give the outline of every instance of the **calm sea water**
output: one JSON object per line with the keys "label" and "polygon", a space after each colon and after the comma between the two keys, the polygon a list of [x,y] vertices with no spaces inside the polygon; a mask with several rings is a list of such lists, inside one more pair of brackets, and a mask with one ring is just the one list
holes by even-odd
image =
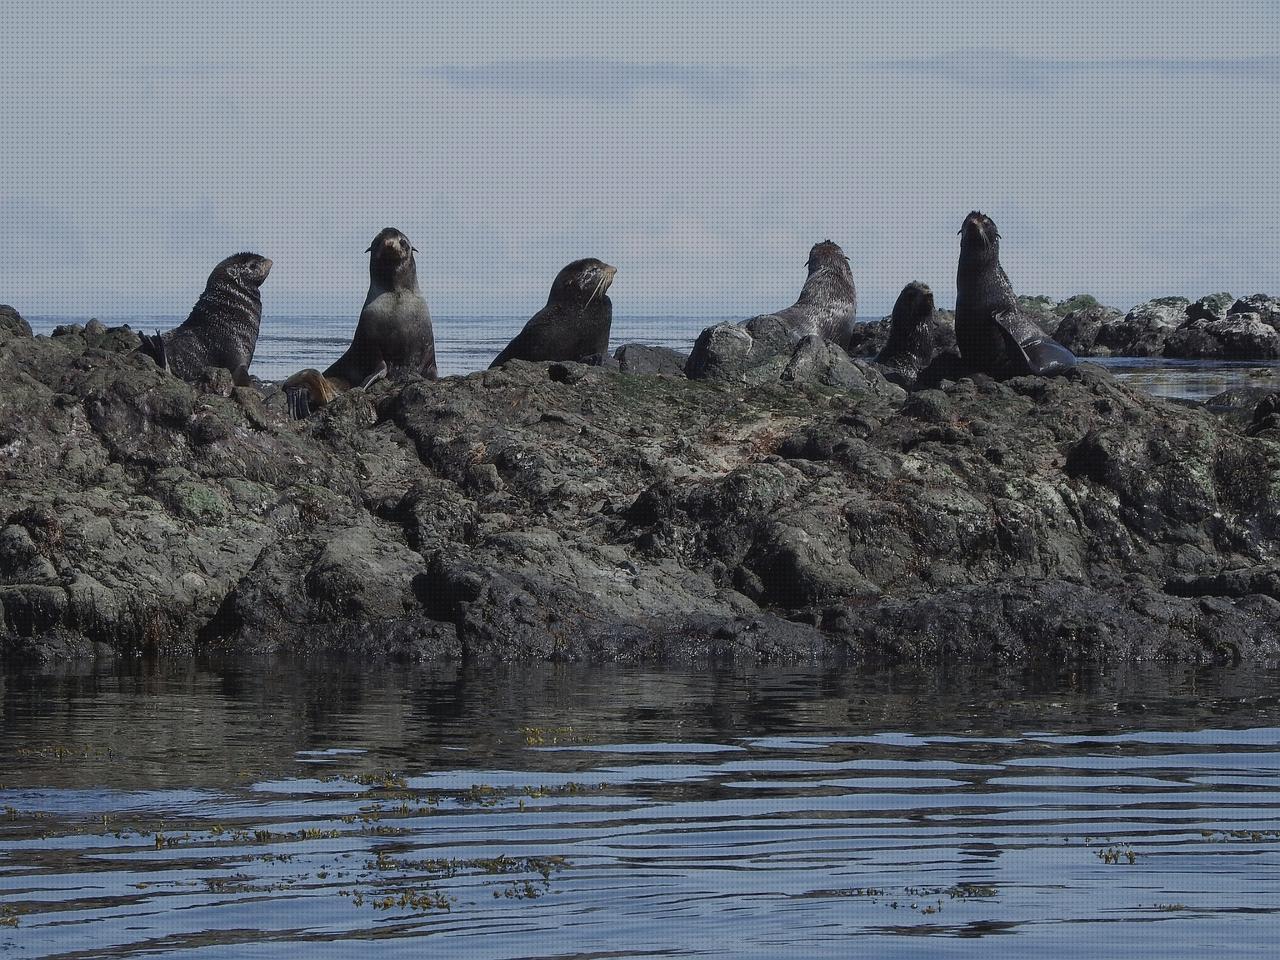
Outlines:
{"label": "calm sea water", "polygon": [[114,672],[10,674],[0,681],[0,957],[329,957],[602,958],[606,957],[1181,958],[1274,956],[1280,894],[1280,676],[1274,671],[1156,667],[1047,677],[761,669],[680,671],[532,666],[484,671],[252,662]]}
{"label": "calm sea water", "polygon": [[[1274,383],[1280,390],[1280,362],[1217,362],[1152,359],[1111,359],[1090,361],[1109,367],[1117,376],[1157,396],[1205,400],[1231,387]],[[352,317],[266,317],[263,321],[252,371],[264,380],[280,380],[305,367],[325,368],[348,347],[355,322]],[[525,323],[526,317],[494,317],[461,318],[437,317],[433,320],[437,341],[438,362],[441,375],[464,374],[485,368]],[[688,351],[702,328],[717,322],[717,318],[689,318],[617,316],[612,327],[612,348],[627,342],[644,342]],[[171,328],[186,317],[124,317],[110,319],[109,323],[127,323],[141,331]],[[47,333],[61,323],[86,322],[86,317],[37,316],[29,319],[36,333]]]}

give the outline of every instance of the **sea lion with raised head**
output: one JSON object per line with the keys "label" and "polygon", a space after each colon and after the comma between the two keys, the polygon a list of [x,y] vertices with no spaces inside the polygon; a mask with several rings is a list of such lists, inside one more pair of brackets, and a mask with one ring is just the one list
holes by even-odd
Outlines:
{"label": "sea lion with raised head", "polygon": [[220,262],[211,273],[204,289],[186,321],[172,330],[143,337],[139,350],[153,358],[158,365],[185,381],[194,381],[205,367],[223,367],[231,371],[235,384],[243,386],[250,384],[248,370],[252,362],[260,327],[262,306],[259,289],[271,270],[273,261],[253,253],[239,253]]}
{"label": "sea lion with raised head", "polygon": [[534,361],[573,361],[607,352],[612,318],[612,304],[607,292],[617,272],[616,268],[593,257],[571,262],[559,272],[552,285],[546,305],[536,313],[491,364],[491,368],[515,359]]}
{"label": "sea lion with raised head", "polygon": [[726,379],[738,381],[758,376],[759,370],[771,370],[791,355],[801,341],[811,336],[832,342],[848,354],[857,329],[857,295],[848,259],[838,245],[828,239],[812,246],[806,265],[808,274],[796,304],[775,313],[760,315],[738,323],[721,322],[707,328],[699,335],[685,364],[685,374],[691,379]]}
{"label": "sea lion with raised head", "polygon": [[956,335],[960,356],[967,367],[997,377],[1060,374],[1076,366],[1076,358],[1019,308],[1009,280],[999,261],[1000,234],[991,218],[975,210],[967,216],[959,232],[961,243],[957,280]]}
{"label": "sea lion with raised head", "polygon": [[794,305],[778,312],[751,318],[742,324],[750,333],[753,327],[772,321],[781,321],[797,343],[803,337],[815,335],[834,342],[847,351],[856,322],[857,296],[849,261],[839,246],[831,240],[825,240],[813,246],[806,264],[808,274],[799,297]]}
{"label": "sea lion with raised head", "polygon": [[933,291],[923,282],[914,281],[904,287],[894,305],[890,320],[890,333],[887,341],[873,361],[884,368],[885,377],[904,386],[909,386],[936,355],[948,346],[949,332],[937,321]]}
{"label": "sea lion with raised head", "polygon": [[340,393],[356,387],[366,387],[384,376],[394,380],[413,374],[436,380],[437,368],[433,331],[429,311],[418,284],[414,248],[405,234],[390,226],[380,231],[368,248],[370,284],[350,347],[322,374],[308,368],[293,375],[283,384],[292,414],[301,419]]}

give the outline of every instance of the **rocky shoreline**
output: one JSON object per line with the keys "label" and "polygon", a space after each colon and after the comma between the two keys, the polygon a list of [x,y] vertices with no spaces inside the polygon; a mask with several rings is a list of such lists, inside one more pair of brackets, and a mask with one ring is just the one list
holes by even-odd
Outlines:
{"label": "rocky shoreline", "polygon": [[[1126,313],[1103,305],[1087,293],[1056,302],[1049,297],[1018,297],[1021,308],[1078,357],[1119,357],[1249,361],[1280,359],[1280,298],[1260,293],[1239,299],[1229,293],[1218,293],[1193,302],[1181,297],[1158,298],[1135,306]],[[888,341],[888,318],[862,325],[850,352],[856,356],[873,356]],[[954,324],[951,311],[938,310],[938,319],[944,326]]]}
{"label": "rocky shoreline", "polygon": [[[289,652],[425,658],[658,660],[727,656],[943,662],[1271,661],[1280,653],[1280,404],[1266,400],[1235,418],[1142,396],[1090,364],[1063,378],[970,379],[908,394],[870,365],[806,340],[762,372],[689,380],[671,355],[632,344],[596,365],[520,362],[467,376],[354,389],[305,422],[290,420],[281,393],[233,386],[228,372],[211,370],[194,386],[167,375],[133,350],[137,335],[97,324],[36,338],[19,316],[0,311],[0,645],[7,657]],[[1170,325],[1163,351],[1188,327],[1222,340],[1236,302],[1221,313],[1166,324],[1154,307],[1089,323],[1095,304],[1049,307],[1096,349],[1139,342]]]}

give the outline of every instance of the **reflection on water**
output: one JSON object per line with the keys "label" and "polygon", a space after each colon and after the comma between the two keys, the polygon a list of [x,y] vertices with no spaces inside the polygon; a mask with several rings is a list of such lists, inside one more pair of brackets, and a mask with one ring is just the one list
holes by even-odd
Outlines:
{"label": "reflection on water", "polygon": [[273,663],[112,673],[8,675],[0,688],[0,956],[344,957],[379,956],[553,957],[1006,956],[1256,956],[1273,938],[1280,879],[1280,673],[1143,667],[1100,676],[1024,677],[752,669],[677,671],[539,666],[481,671],[395,667],[375,670]]}
{"label": "reflection on water", "polygon": [[[1122,380],[1159,397],[1205,400],[1231,387],[1275,384],[1280,363],[1165,360],[1161,358],[1110,358],[1086,361],[1106,366]],[[339,357],[349,344],[355,321],[353,317],[318,316],[284,317],[264,316],[252,371],[263,380],[281,380],[303,367],[323,368]],[[439,369],[441,376],[464,374],[485,368],[523,325],[527,317],[494,317],[468,318],[436,317],[434,321]],[[715,318],[693,318],[614,316],[611,350],[625,342],[643,342],[688,351],[703,328],[719,321]],[[168,329],[185,319],[177,317],[124,317],[110,322],[126,322],[138,330]],[[86,322],[87,317],[29,317],[35,333],[48,333],[59,323]]]}
{"label": "reflection on water", "polygon": [[1108,358],[1085,361],[1103,365],[1119,379],[1131,386],[1158,397],[1206,401],[1229,389],[1241,387],[1261,387],[1280,390],[1280,361],[1223,361],[1177,360],[1158,358]]}

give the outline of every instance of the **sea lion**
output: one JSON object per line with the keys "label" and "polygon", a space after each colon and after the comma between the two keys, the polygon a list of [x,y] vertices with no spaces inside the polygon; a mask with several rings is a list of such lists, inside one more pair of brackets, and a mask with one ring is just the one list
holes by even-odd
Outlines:
{"label": "sea lion", "polygon": [[491,369],[513,359],[533,361],[573,361],[607,351],[612,319],[612,304],[607,292],[617,272],[616,268],[593,257],[571,262],[559,272],[552,285],[546,305],[536,313],[491,364]]}
{"label": "sea lion", "polygon": [[921,371],[945,349],[956,349],[955,336],[950,324],[943,321],[934,307],[932,290],[928,284],[913,280],[899,292],[888,322],[888,338],[872,362],[882,367],[884,378],[909,389]]}
{"label": "sea lion", "polygon": [[170,331],[143,337],[139,351],[152,357],[158,365],[186,381],[194,381],[206,366],[224,367],[232,372],[233,380],[238,386],[250,385],[248,370],[252,362],[260,327],[262,306],[259,288],[266,279],[272,267],[272,261],[253,253],[235,254],[223,260],[211,272],[205,288],[186,321]]}
{"label": "sea lion", "polygon": [[847,351],[853,334],[857,311],[857,295],[848,259],[838,245],[829,239],[813,245],[806,265],[808,274],[798,299],[794,305],[776,313],[758,316],[742,322],[748,333],[753,332],[753,327],[774,326],[780,321],[796,342],[805,337],[815,335],[834,342]]}
{"label": "sea lion", "polygon": [[378,233],[366,251],[370,256],[370,285],[350,347],[322,374],[309,368],[291,376],[284,385],[291,412],[299,420],[340,393],[355,387],[366,387],[382,377],[397,379],[413,374],[436,380],[437,368],[433,331],[428,307],[418,286],[414,248],[405,234],[389,226]]}
{"label": "sea lion", "polygon": [[999,261],[999,233],[992,219],[975,210],[967,216],[959,232],[961,243],[957,280],[956,335],[960,356],[967,367],[998,377],[1060,374],[1076,365],[1076,358],[1019,308],[1009,280]]}
{"label": "sea lion", "polygon": [[325,371],[324,376],[342,389],[363,384],[385,367],[385,374],[393,380],[409,373],[436,380],[437,370],[433,332],[428,308],[418,286],[414,248],[405,234],[395,228],[384,228],[373,240],[366,252],[370,253],[370,286],[351,345],[346,352]]}
{"label": "sea lion", "polygon": [[883,348],[874,358],[874,362],[883,367],[886,378],[903,386],[912,384],[919,373],[947,344],[946,332],[937,321],[933,293],[930,286],[915,280],[904,287],[896,301],[891,315],[889,337]]}

